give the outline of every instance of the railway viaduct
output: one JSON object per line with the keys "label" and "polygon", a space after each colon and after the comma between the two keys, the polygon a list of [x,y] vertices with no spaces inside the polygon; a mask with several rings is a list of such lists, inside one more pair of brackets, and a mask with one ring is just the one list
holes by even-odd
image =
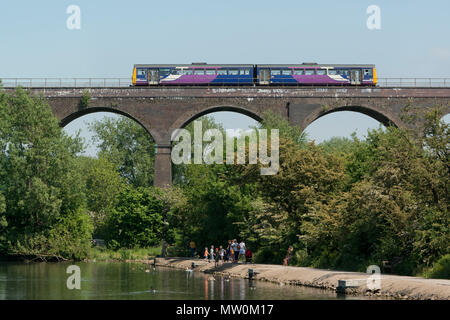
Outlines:
{"label": "railway viaduct", "polygon": [[[410,104],[425,109],[438,105],[443,106],[445,115],[450,112],[450,88],[422,88],[312,87],[147,87],[143,88],[129,87],[120,88],[30,88],[33,94],[42,94],[48,100],[53,112],[60,121],[60,125],[64,126],[77,118],[90,113],[102,111],[114,112],[133,119],[142,125],[154,139],[157,145],[157,152],[155,156],[155,173],[154,182],[155,186],[163,187],[172,184],[171,159],[171,134],[174,129],[181,128],[202,115],[218,111],[234,111],[249,116],[258,121],[262,119],[264,113],[267,109],[279,113],[293,124],[303,129],[315,120],[329,113],[341,111],[355,111],[368,115],[385,125],[408,126],[400,119],[404,107]],[[79,103],[85,91],[89,91],[91,98],[87,106]]]}

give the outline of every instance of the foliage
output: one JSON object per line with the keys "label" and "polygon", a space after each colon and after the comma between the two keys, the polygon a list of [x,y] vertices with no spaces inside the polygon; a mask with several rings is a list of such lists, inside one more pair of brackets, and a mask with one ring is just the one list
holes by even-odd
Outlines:
{"label": "foliage", "polygon": [[99,158],[104,158],[117,167],[121,175],[129,183],[135,187],[149,187],[153,185],[154,173],[155,142],[149,133],[139,124],[132,120],[122,116],[120,119],[106,118],[102,121],[96,121],[90,124],[90,128],[94,133],[94,141],[98,142],[99,154]]}
{"label": "foliage", "polygon": [[135,188],[128,186],[123,188],[118,196],[118,202],[115,208],[113,208],[107,218],[107,225],[108,231],[106,239],[109,247],[119,247],[132,248],[138,246],[142,247],[156,245],[162,238],[163,234],[164,222],[162,214],[164,203],[156,197],[157,189],[149,188]]}
{"label": "foliage", "polygon": [[139,260],[146,260],[152,257],[158,256],[161,252],[161,246],[156,246],[154,247],[141,247],[128,249],[126,248],[122,248],[118,250],[113,250],[103,247],[94,247],[90,249],[89,255],[88,259],[98,261],[110,261]]}
{"label": "foliage", "polygon": [[88,107],[89,104],[91,99],[91,95],[89,91],[87,90],[86,89],[83,93],[82,97],[80,98],[79,107],[80,109],[84,109]]}
{"label": "foliage", "polygon": [[80,157],[78,158],[80,169],[84,174],[86,194],[87,208],[94,224],[94,238],[101,238],[105,237],[105,228],[106,218],[108,214],[116,205],[118,201],[118,196],[121,190],[125,186],[125,182],[114,165],[105,158],[98,158]]}
{"label": "foliage", "polygon": [[424,272],[425,277],[430,278],[450,279],[450,254],[447,254],[441,258],[434,263],[433,266]]}
{"label": "foliage", "polygon": [[279,136],[285,138],[283,139],[289,140],[296,145],[301,147],[306,145],[307,139],[306,135],[300,127],[291,125],[288,120],[287,120],[280,115],[269,110],[264,113],[262,121],[258,127],[262,129],[267,129],[269,133],[273,129],[279,130]]}
{"label": "foliage", "polygon": [[[330,139],[319,144],[320,148],[321,146],[325,152],[332,153],[339,153],[348,154],[352,153],[354,146],[355,145],[354,140],[348,138],[342,137],[332,137]],[[353,134],[353,139],[355,139],[355,134]]]}
{"label": "foliage", "polygon": [[[81,174],[76,165],[76,154],[81,151],[82,145],[79,138],[72,139],[62,131],[44,98],[31,95],[19,87],[13,94],[0,93],[0,195],[0,214],[1,228],[6,228],[0,238],[2,253],[21,251],[24,247],[27,251],[41,254],[58,253],[67,256],[82,256],[87,239],[85,231],[73,230],[73,236],[66,233],[75,226],[69,225],[70,220],[81,216],[85,200]],[[77,227],[81,230],[89,230],[89,220],[79,218]],[[59,250],[57,243],[70,240],[74,243]]]}

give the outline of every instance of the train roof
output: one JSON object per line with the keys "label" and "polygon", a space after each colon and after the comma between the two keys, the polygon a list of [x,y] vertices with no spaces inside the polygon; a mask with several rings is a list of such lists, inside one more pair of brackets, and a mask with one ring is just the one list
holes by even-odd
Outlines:
{"label": "train roof", "polygon": [[256,65],[259,67],[272,68],[279,68],[296,67],[300,68],[307,67],[326,67],[347,68],[373,68],[376,66],[373,64],[327,64],[307,63],[304,63],[300,64],[260,64]]}
{"label": "train roof", "polygon": [[[300,64],[261,64],[255,65],[259,67],[272,68],[281,68],[296,67],[300,68],[305,67],[324,67],[328,68],[332,67],[339,68],[373,68],[376,66],[373,64],[328,64],[306,63]],[[256,66],[252,64],[218,64],[196,63],[190,64],[135,64],[134,67],[137,68],[164,68],[187,67],[223,67],[246,68],[250,68]]]}
{"label": "train roof", "polygon": [[185,67],[226,67],[245,68],[251,68],[255,66],[252,64],[217,64],[197,63],[193,63],[191,64],[135,64],[134,67],[137,68],[164,68]]}

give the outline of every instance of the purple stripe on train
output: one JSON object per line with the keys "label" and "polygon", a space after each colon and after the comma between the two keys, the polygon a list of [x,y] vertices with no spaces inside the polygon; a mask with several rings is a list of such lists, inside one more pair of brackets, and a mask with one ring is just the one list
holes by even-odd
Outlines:
{"label": "purple stripe on train", "polygon": [[294,75],[293,77],[298,83],[303,84],[333,84],[342,84],[349,83],[349,81],[348,80],[343,78],[343,80],[337,80],[333,79],[327,75]]}
{"label": "purple stripe on train", "polygon": [[203,84],[212,82],[217,76],[218,75],[182,75],[178,76],[169,75],[169,76],[165,78],[160,80],[161,85],[162,84],[186,84],[190,83],[199,84]]}

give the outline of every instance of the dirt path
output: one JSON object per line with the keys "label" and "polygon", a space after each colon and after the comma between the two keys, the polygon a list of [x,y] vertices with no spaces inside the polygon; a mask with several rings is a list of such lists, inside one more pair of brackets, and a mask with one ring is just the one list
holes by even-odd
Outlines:
{"label": "dirt path", "polygon": [[[156,258],[156,266],[162,266],[171,267],[179,269],[191,269],[192,263],[196,264],[194,270],[203,272],[242,278],[248,278],[249,274],[247,270],[252,269],[257,273],[253,279],[278,283],[309,286],[312,287],[334,290],[338,287],[338,280],[352,280],[361,286],[344,289],[347,294],[377,295],[387,297],[391,297],[403,299],[415,299],[426,300],[430,299],[443,300],[450,300],[450,280],[432,279],[427,279],[415,277],[388,275],[381,274],[380,279],[380,290],[376,291],[370,290],[366,283],[370,275],[365,273],[334,271],[318,269],[298,267],[287,267],[279,265],[253,264],[236,264],[226,263],[215,268],[213,262],[210,263],[203,260],[182,258]],[[153,260],[142,260],[138,262],[149,263],[153,263]]]}

